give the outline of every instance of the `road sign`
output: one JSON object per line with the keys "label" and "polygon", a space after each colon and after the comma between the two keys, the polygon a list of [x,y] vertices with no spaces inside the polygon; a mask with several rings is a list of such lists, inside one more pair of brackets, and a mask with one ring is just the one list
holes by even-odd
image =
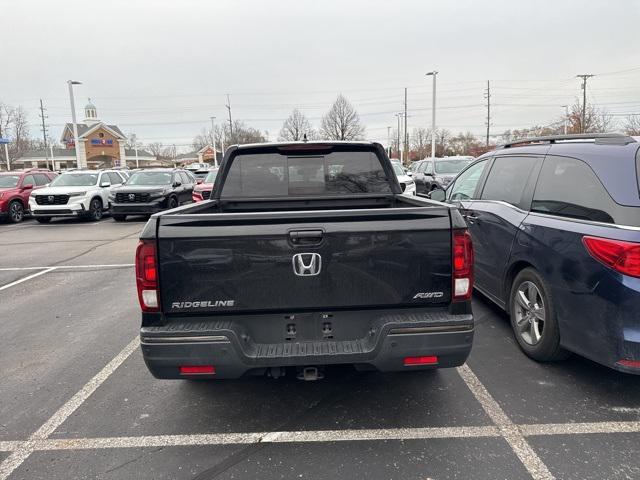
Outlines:
{"label": "road sign", "polygon": [[9,144],[10,142],[11,141],[7,138],[1,138],[0,136],[0,144]]}

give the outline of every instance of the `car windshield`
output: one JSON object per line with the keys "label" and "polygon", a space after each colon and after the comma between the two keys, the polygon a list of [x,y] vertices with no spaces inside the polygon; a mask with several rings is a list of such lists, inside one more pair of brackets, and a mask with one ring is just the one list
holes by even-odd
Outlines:
{"label": "car windshield", "polygon": [[207,175],[203,183],[214,183],[218,172],[218,170],[211,170]]}
{"label": "car windshield", "polygon": [[128,185],[145,185],[149,186],[158,185],[170,185],[171,183],[172,174],[169,172],[151,172],[153,171],[146,172],[137,172],[133,173],[126,183]]}
{"label": "car windshield", "polygon": [[54,179],[50,184],[51,187],[70,186],[91,186],[96,185],[98,179],[99,173],[64,173]]}
{"label": "car windshield", "polygon": [[458,159],[454,160],[440,160],[435,162],[435,173],[440,174],[449,174],[453,175],[457,174],[473,161],[472,159]]}
{"label": "car windshield", "polygon": [[406,175],[405,171],[404,170],[400,165],[396,163],[392,163],[393,168],[395,173],[397,176]]}
{"label": "car windshield", "polygon": [[20,177],[19,175],[0,175],[0,188],[9,188],[16,187],[19,181]]}

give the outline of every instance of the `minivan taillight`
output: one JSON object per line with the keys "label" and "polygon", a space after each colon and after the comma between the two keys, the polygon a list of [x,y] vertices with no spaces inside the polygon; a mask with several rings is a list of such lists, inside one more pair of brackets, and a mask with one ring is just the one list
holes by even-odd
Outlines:
{"label": "minivan taillight", "polygon": [[587,250],[591,256],[608,267],[623,274],[635,277],[640,277],[640,243],[631,242],[588,236],[584,236],[582,240]]}
{"label": "minivan taillight", "polygon": [[136,252],[136,281],[139,301],[142,310],[146,312],[155,312],[159,311],[158,279],[157,270],[157,249],[155,240],[141,240],[138,245]]}
{"label": "minivan taillight", "polygon": [[472,241],[471,237],[467,229],[453,229],[453,248],[452,252],[453,274],[453,301],[465,301],[471,298],[473,287],[473,269],[474,255]]}

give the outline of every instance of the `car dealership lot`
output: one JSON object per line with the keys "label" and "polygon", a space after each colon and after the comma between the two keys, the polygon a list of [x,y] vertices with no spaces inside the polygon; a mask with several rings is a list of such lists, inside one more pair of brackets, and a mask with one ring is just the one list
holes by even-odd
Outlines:
{"label": "car dealership lot", "polygon": [[640,474],[637,444],[640,439],[640,378],[616,372],[578,357],[553,365],[536,364],[518,351],[505,315],[482,298],[475,297],[476,335],[473,351],[465,368],[406,374],[357,373],[347,368],[332,368],[324,381],[306,383],[290,378],[275,380],[256,378],[219,382],[156,381],[147,371],[137,346],[139,315],[132,264],[137,237],[145,222],[135,218],[120,224],[108,218],[96,223],[59,219],[46,226],[30,220],[18,225],[0,225],[0,432],[0,479],[137,478],[198,479],[221,478],[462,478],[637,478]]}

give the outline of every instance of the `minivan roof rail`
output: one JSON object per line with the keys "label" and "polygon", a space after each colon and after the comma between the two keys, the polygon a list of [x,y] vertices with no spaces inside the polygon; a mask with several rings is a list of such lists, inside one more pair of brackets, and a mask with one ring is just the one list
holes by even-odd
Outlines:
{"label": "minivan roof rail", "polygon": [[505,143],[497,147],[499,149],[509,148],[534,143],[547,143],[552,144],[558,142],[578,140],[592,140],[597,144],[605,144],[624,145],[637,142],[633,137],[624,134],[612,133],[599,133],[587,134],[578,134],[556,135],[533,137],[520,139]]}

